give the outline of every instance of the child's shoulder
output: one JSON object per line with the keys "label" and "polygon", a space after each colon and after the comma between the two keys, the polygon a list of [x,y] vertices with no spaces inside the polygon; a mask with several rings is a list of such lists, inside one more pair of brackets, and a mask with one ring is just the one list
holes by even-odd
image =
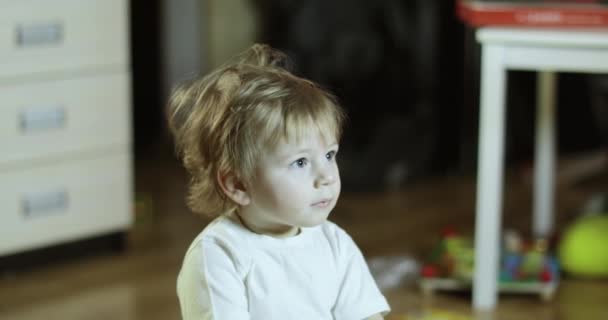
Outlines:
{"label": "child's shoulder", "polygon": [[245,230],[228,215],[223,215],[216,218],[209,223],[199,234],[195,239],[195,241],[209,241],[214,242],[221,241],[219,242],[242,240],[246,233]]}
{"label": "child's shoulder", "polygon": [[321,232],[323,233],[324,237],[334,249],[338,252],[350,252],[356,245],[350,235],[341,227],[335,223],[328,220],[326,222],[319,226]]}
{"label": "child's shoulder", "polygon": [[194,239],[191,243],[188,252],[199,248],[204,244],[223,247],[223,248],[228,249],[236,250],[241,246],[247,242],[242,238],[247,235],[239,227],[229,216],[219,216],[209,223]]}
{"label": "child's shoulder", "polygon": [[258,250],[272,249],[273,250],[279,247],[289,248],[294,247],[316,246],[320,237],[325,239],[321,241],[328,243],[337,253],[345,250],[349,251],[354,243],[352,239],[345,230],[333,222],[327,221],[315,227],[305,228],[303,234],[292,239],[277,239],[270,237],[261,236],[251,233],[230,216],[220,216],[208,224],[191,243],[186,255],[190,255],[204,247],[219,247],[228,254],[232,256],[238,256],[242,259],[249,260],[245,257],[248,253]]}
{"label": "child's shoulder", "polygon": [[251,260],[248,253],[248,241],[244,239],[241,231],[227,216],[220,216],[212,221],[193,239],[184,256],[180,273],[180,278],[182,278],[181,274],[198,274],[199,270],[204,266],[214,266],[217,268],[234,267],[237,272],[242,275],[246,273],[249,267]]}
{"label": "child's shoulder", "polygon": [[346,231],[334,222],[327,220],[327,221],[320,225],[319,227],[321,231],[325,234],[325,236],[334,240],[338,240],[346,238],[350,238],[350,237]]}

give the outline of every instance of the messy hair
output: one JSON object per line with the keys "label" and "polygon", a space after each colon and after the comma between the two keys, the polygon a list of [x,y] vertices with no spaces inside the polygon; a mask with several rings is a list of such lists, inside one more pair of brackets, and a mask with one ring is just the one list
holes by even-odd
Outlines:
{"label": "messy hair", "polygon": [[282,141],[296,141],[313,132],[319,132],[326,141],[340,138],[344,115],[334,96],[310,81],[297,76],[287,70],[288,60],[284,54],[266,45],[256,44],[224,65],[202,78],[182,83],[174,89],[170,98],[167,111],[169,127],[174,137],[177,152],[191,176],[188,200],[189,207],[196,213],[215,216],[232,211],[238,207],[221,190],[218,180],[219,175],[230,173],[245,183],[251,183],[257,165],[262,154],[273,150]]}

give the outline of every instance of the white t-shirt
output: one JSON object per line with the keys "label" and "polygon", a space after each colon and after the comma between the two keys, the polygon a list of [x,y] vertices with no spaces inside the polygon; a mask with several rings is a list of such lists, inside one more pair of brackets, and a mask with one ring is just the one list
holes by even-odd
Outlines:
{"label": "white t-shirt", "polygon": [[213,221],[197,236],[186,253],[176,284],[183,320],[292,320],[360,320],[378,313],[386,314],[390,309],[372,277],[360,251],[349,235],[332,222],[326,222],[319,226],[310,228],[302,228],[300,234],[287,238],[277,238],[256,234],[243,227],[234,217],[222,216]]}

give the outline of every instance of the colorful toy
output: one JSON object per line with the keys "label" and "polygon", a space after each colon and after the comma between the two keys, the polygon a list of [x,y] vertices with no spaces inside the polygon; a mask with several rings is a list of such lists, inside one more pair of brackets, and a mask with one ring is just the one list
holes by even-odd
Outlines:
{"label": "colorful toy", "polygon": [[608,215],[594,215],[582,217],[564,232],[559,247],[559,257],[562,262],[564,270],[574,275],[586,277],[608,277]]}
{"label": "colorful toy", "polygon": [[[549,300],[555,291],[559,282],[559,266],[556,259],[549,254],[549,246],[546,239],[537,239],[531,242],[525,242],[516,232],[508,231],[504,235],[500,264],[498,289],[502,292],[523,293],[538,293],[544,300]],[[459,235],[450,228],[442,232],[441,240],[433,251],[428,263],[421,268],[421,287],[425,292],[430,293],[436,290],[466,290],[471,289],[474,263],[474,252],[471,240]]]}
{"label": "colorful toy", "polygon": [[452,228],[448,227],[443,230],[441,240],[432,252],[430,260],[434,263],[424,265],[422,271],[422,275],[427,278],[440,277],[450,277],[457,278],[464,281],[471,281],[474,259],[474,254],[472,244],[469,239],[461,236]]}

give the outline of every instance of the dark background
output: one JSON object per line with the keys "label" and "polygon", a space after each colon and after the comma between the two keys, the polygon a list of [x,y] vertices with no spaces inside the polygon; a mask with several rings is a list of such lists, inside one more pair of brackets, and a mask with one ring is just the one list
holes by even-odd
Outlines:
{"label": "dark background", "polygon": [[[453,173],[474,173],[476,159],[479,81],[479,47],[474,38],[474,32],[455,17],[453,1],[429,0],[379,0],[375,1],[357,0],[251,0],[260,20],[259,40],[284,51],[293,59],[298,74],[316,81],[336,95],[350,117],[343,138],[340,158],[344,189],[352,191],[384,189],[388,187],[398,187],[421,178]],[[133,117],[136,157],[145,157],[151,148],[166,137],[162,109],[165,101],[161,93],[162,74],[160,0],[131,1],[133,89]],[[608,145],[607,77],[561,73],[558,79],[558,146],[560,155],[580,152]],[[531,162],[533,157],[535,113],[535,72],[509,72],[507,111],[506,166],[517,166]]]}

